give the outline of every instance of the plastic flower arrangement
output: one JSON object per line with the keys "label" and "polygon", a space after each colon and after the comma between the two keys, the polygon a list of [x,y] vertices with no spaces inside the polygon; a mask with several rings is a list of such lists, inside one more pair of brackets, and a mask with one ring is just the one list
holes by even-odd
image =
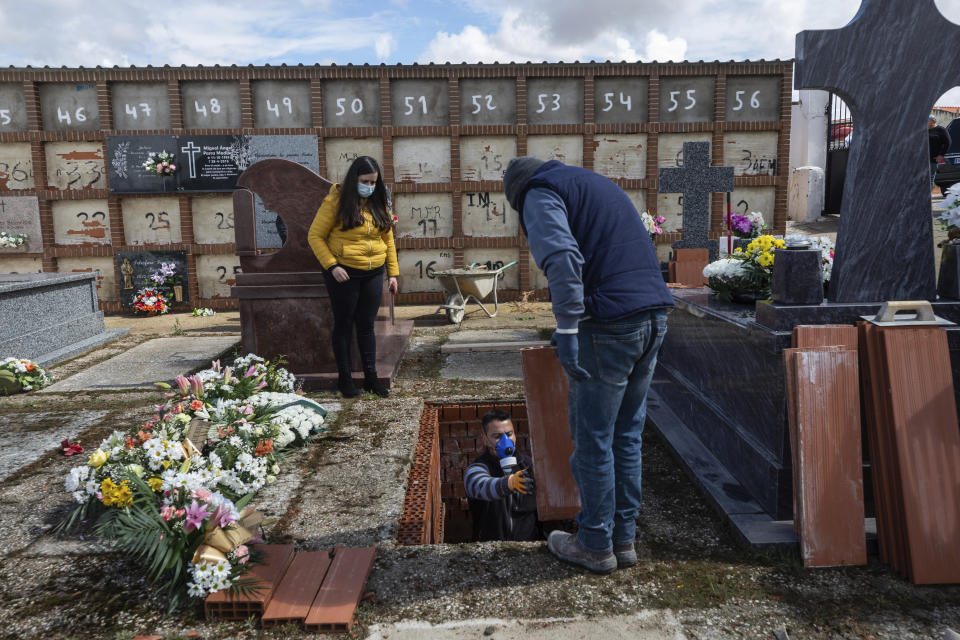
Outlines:
{"label": "plastic flower arrangement", "polygon": [[153,281],[158,288],[162,287],[168,289],[180,284],[180,279],[176,274],[175,263],[161,263],[161,268],[150,276],[150,280]]}
{"label": "plastic flower arrangement", "polygon": [[[241,592],[250,586],[243,575],[249,567],[251,552],[245,543],[256,540],[257,514],[246,507],[258,490],[276,480],[286,451],[295,443],[304,444],[311,434],[323,430],[325,411],[321,406],[295,393],[265,390],[272,384],[288,388],[289,372],[254,355],[236,359],[233,366],[247,366],[241,383],[233,376],[233,367],[212,366],[220,383],[206,382],[199,376],[178,377],[175,385],[159,384],[170,392],[150,420],[110,434],[89,456],[85,464],[72,468],[65,480],[65,489],[78,504],[58,528],[68,530],[83,519],[93,519],[95,533],[119,550],[141,557],[154,581],[165,576],[173,607],[184,594],[201,598],[214,591],[229,588]],[[232,383],[231,399],[220,395],[226,383]]]}
{"label": "plastic flower arrangement", "polygon": [[18,233],[10,234],[4,231],[0,231],[0,247],[5,248],[16,248],[22,246],[28,239],[28,235],[24,233]]}
{"label": "plastic flower arrangement", "polygon": [[821,236],[817,236],[809,238],[812,248],[820,250],[822,255],[822,267],[823,281],[828,283],[831,277],[835,250],[835,244],[829,237]]}
{"label": "plastic flower arrangement", "polygon": [[168,312],[168,304],[163,294],[159,291],[155,289],[142,289],[135,294],[133,301],[134,314],[163,314]]}
{"label": "plastic flower arrangement", "polygon": [[175,159],[173,155],[166,151],[150,153],[147,160],[142,165],[146,172],[153,175],[164,176],[172,176],[176,174],[177,167],[175,163]]}
{"label": "plastic flower arrangement", "polygon": [[735,237],[744,238],[753,238],[761,236],[766,227],[762,213],[758,212],[751,212],[745,215],[737,214],[732,214],[730,218],[730,227]]}
{"label": "plastic flower arrangement", "polygon": [[194,308],[192,312],[192,317],[201,317],[212,316],[216,314],[216,312],[209,308]]}
{"label": "plastic flower arrangement", "polygon": [[758,298],[767,298],[770,294],[774,256],[774,249],[785,248],[785,241],[769,235],[762,235],[752,240],[745,249],[737,247],[731,256],[708,264],[704,269],[703,274],[708,280],[708,286],[721,300],[730,302],[736,294],[746,293]]}
{"label": "plastic flower arrangement", "polygon": [[8,357],[0,361],[0,381],[6,384],[0,384],[0,395],[4,395],[4,391],[8,389],[15,393],[19,391],[29,391],[43,388],[52,384],[53,378],[34,362],[26,359]]}
{"label": "plastic flower arrangement", "polygon": [[647,231],[650,236],[651,240],[655,242],[656,236],[663,233],[662,224],[666,222],[666,218],[660,215],[652,216],[649,211],[645,211],[640,214],[644,225]]}
{"label": "plastic flower arrangement", "polygon": [[948,242],[953,243],[960,242],[960,183],[958,183],[948,188],[943,200],[937,208],[941,214],[937,216],[942,228],[948,232]]}

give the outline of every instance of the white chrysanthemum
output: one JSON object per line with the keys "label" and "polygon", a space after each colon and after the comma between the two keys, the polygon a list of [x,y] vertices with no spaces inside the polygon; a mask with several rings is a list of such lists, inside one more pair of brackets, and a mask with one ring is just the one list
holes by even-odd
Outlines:
{"label": "white chrysanthemum", "polygon": [[724,258],[708,264],[703,270],[703,276],[707,278],[719,278],[725,280],[748,277],[748,273],[743,265],[743,261],[735,258]]}
{"label": "white chrysanthemum", "polygon": [[65,488],[67,492],[76,492],[82,484],[89,478],[90,466],[84,465],[72,468],[65,480]]}

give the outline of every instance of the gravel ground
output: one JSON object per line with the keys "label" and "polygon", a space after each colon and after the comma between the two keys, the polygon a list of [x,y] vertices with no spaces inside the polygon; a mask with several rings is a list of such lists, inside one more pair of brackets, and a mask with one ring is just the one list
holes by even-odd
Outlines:
{"label": "gravel ground", "polygon": [[[262,496],[272,498],[273,539],[291,541],[302,551],[338,544],[375,544],[379,549],[352,637],[404,620],[440,623],[470,619],[541,620],[559,618],[613,618],[654,611],[678,622],[687,639],[770,638],[784,628],[792,638],[908,639],[941,637],[946,627],[960,628],[960,586],[912,586],[873,558],[866,567],[804,570],[797,554],[755,554],[743,550],[652,431],[644,434],[644,503],[638,524],[638,566],[600,577],[554,561],[542,543],[484,543],[397,547],[393,536],[423,400],[515,399],[523,396],[519,381],[488,383],[438,379],[439,347],[455,327],[433,321],[427,307],[399,309],[420,319],[391,398],[343,401],[332,394],[316,394],[320,403],[341,403],[327,433],[289,460],[286,474]],[[199,606],[170,613],[135,563],[77,534],[59,540],[47,532],[70,505],[61,480],[73,462],[52,450],[0,483],[0,535],[5,553],[0,560],[0,638],[100,638],[128,640],[139,633],[181,634],[195,628],[203,638],[324,638],[291,627],[260,631],[248,621],[231,623],[204,620]],[[158,397],[149,393],[77,394],[48,397],[22,396],[1,401],[0,416],[14,421],[18,412],[51,411],[49,429],[57,428],[64,410],[109,409],[109,415],[80,435],[91,446],[114,427],[142,418]],[[495,327],[549,327],[548,304],[535,309],[502,310]],[[490,320],[470,318],[463,328],[478,328]],[[137,336],[167,335],[144,328]],[[219,330],[211,323],[203,335]],[[85,362],[99,361],[96,351]]]}

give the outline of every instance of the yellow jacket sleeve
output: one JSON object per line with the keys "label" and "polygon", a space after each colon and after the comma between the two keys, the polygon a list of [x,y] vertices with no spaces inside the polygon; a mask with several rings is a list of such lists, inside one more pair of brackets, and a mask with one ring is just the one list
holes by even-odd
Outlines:
{"label": "yellow jacket sleeve", "polygon": [[308,232],[308,243],[323,268],[328,270],[337,264],[337,260],[330,250],[327,240],[336,220],[339,201],[339,185],[334,185],[320,206]]}
{"label": "yellow jacket sleeve", "polygon": [[394,277],[399,276],[399,270],[397,254],[395,246],[393,231],[392,227],[380,234],[386,247],[386,255],[385,257],[388,277]]}

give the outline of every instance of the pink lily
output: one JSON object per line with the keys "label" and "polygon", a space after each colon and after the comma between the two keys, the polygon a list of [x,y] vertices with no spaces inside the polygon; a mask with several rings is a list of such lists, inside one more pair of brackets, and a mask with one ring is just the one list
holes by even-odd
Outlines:
{"label": "pink lily", "polygon": [[257,385],[255,386],[254,390],[259,390],[267,386],[267,382],[266,381],[262,381]]}
{"label": "pink lily", "polygon": [[255,365],[251,365],[247,371],[245,375],[245,377],[250,377],[254,376],[256,372],[256,368]]}
{"label": "pink lily", "polygon": [[181,374],[176,377],[175,381],[182,395],[187,395],[190,388],[190,384],[187,378]]}
{"label": "pink lily", "polygon": [[204,521],[210,514],[206,509],[205,505],[201,505],[194,499],[186,509],[186,516],[184,524],[184,531],[189,532],[199,528],[203,526]]}
{"label": "pink lily", "polygon": [[217,526],[221,527],[225,527],[235,522],[236,518],[232,514],[229,508],[228,508],[223,505],[219,505],[216,509],[211,517],[212,521],[216,522]]}

